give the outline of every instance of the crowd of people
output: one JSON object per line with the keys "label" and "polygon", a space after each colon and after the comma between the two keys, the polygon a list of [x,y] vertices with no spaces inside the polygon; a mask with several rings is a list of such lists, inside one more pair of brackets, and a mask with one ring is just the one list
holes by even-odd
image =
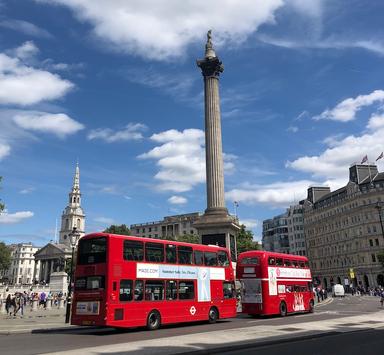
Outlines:
{"label": "crowd of people", "polygon": [[63,298],[63,294],[61,292],[57,293],[50,293],[52,292],[45,293],[44,291],[40,292],[29,292],[25,291],[23,292],[17,292],[13,294],[9,293],[5,300],[5,308],[7,315],[15,317],[20,313],[21,318],[24,314],[24,310],[29,306],[32,311],[33,302],[37,302],[37,307],[40,309],[47,309],[47,301],[52,302],[52,306],[58,307],[60,300],[64,299],[64,303],[66,298]]}

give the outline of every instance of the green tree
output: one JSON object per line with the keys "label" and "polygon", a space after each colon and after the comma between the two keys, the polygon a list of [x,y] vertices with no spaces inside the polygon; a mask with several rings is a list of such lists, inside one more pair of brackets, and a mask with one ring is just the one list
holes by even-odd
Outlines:
{"label": "green tree", "polygon": [[184,242],[196,244],[200,244],[200,237],[196,234],[184,234],[186,235],[181,235],[177,237],[177,241],[182,242]]}
{"label": "green tree", "polygon": [[253,250],[260,250],[261,248],[260,244],[256,241],[253,240],[253,235],[252,231],[246,229],[245,225],[241,225],[241,228],[238,234],[237,239],[237,250],[238,254],[246,251]]}
{"label": "green tree", "polygon": [[384,250],[383,250],[377,254],[378,261],[382,264],[383,268],[384,266]]}
{"label": "green tree", "polygon": [[11,261],[11,250],[4,242],[0,242],[0,269],[1,271],[6,270],[10,267]]}
{"label": "green tree", "polygon": [[129,228],[124,224],[120,225],[112,225],[104,230],[105,233],[119,234],[122,235],[131,235],[131,232]]}
{"label": "green tree", "polygon": [[[0,213],[4,210],[5,206],[1,201],[1,198],[0,200]],[[2,179],[2,178],[0,175],[0,183]]]}

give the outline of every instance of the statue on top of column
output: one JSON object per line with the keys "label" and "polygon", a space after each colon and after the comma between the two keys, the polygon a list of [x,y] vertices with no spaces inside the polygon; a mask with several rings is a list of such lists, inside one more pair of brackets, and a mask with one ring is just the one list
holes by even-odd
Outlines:
{"label": "statue on top of column", "polygon": [[205,55],[206,58],[212,58],[216,57],[216,54],[213,48],[212,39],[212,30],[209,30],[207,33],[207,39]]}

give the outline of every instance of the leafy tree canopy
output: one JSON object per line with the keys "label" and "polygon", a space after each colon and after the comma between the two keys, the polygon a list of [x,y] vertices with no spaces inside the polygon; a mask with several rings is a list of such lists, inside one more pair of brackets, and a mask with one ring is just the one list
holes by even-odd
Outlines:
{"label": "leafy tree canopy", "polygon": [[181,235],[177,237],[177,241],[181,242],[185,242],[189,243],[198,244],[200,243],[200,239],[198,235],[196,234],[184,234],[186,235]]}
{"label": "leafy tree canopy", "polygon": [[112,225],[104,230],[105,233],[119,234],[122,235],[131,235],[131,232],[129,228],[124,224],[120,225]]}
{"label": "leafy tree canopy", "polygon": [[4,242],[0,242],[0,270],[6,270],[10,267],[11,261],[11,250]]}
{"label": "leafy tree canopy", "polygon": [[237,241],[237,250],[238,254],[246,251],[253,250],[260,250],[261,248],[260,244],[256,241],[253,240],[253,235],[252,231],[246,229],[245,225],[241,225],[241,228],[238,234]]}

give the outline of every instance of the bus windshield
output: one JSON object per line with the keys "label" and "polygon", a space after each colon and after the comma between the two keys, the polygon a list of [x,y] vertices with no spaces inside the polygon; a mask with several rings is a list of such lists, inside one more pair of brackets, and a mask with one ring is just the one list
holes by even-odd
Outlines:
{"label": "bus windshield", "polygon": [[88,239],[80,239],[79,244],[79,251],[78,264],[80,265],[100,263],[106,262],[107,246],[107,242],[105,236],[100,238]]}

